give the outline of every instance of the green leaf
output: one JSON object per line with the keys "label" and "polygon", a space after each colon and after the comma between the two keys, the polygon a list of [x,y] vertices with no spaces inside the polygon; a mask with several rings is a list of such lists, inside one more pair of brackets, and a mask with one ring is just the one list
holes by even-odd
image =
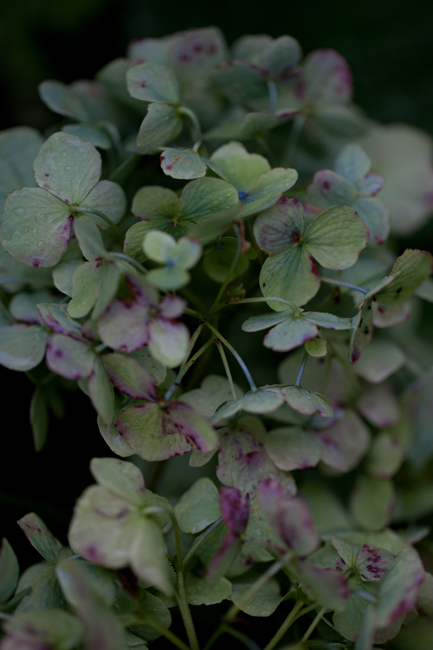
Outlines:
{"label": "green leaf", "polygon": [[88,114],[79,97],[71,87],[58,81],[47,80],[41,83],[38,88],[39,94],[43,102],[54,112],[61,115],[74,118],[78,121],[88,121]]}
{"label": "green leaf", "polygon": [[100,357],[96,357],[89,377],[88,386],[91,400],[94,407],[103,420],[108,424],[112,422],[114,415],[114,393],[112,384],[110,382],[102,361]]}
{"label": "green leaf", "polygon": [[50,609],[34,611],[24,611],[16,613],[5,622],[4,627],[7,634],[4,645],[12,650],[16,648],[47,647],[59,650],[72,650],[81,643],[83,636],[83,628],[77,619],[70,614],[60,609]]}
{"label": "green leaf", "polygon": [[35,451],[41,451],[45,444],[48,432],[49,419],[47,403],[44,391],[41,386],[37,386],[33,394],[30,406],[30,422],[32,429]]}
{"label": "green leaf", "polygon": [[18,582],[19,574],[19,567],[17,558],[11,546],[6,538],[2,538],[2,545],[0,551],[0,603],[3,603],[11,597],[15,591]]}
{"label": "green leaf", "polygon": [[380,627],[390,626],[395,620],[408,612],[415,604],[418,590],[425,577],[425,572],[420,559],[416,551],[411,548],[406,548],[399,553],[394,564],[386,573],[380,584],[378,595],[378,601],[375,613],[375,623]]}
{"label": "green leaf", "polygon": [[336,206],[326,210],[316,217],[305,232],[305,244],[308,251],[322,266],[332,269],[343,270],[353,265],[357,261],[359,253],[366,246],[368,239],[368,230],[362,221],[353,210],[345,206]]}
{"label": "green leaf", "polygon": [[218,580],[215,584],[210,584],[202,578],[196,576],[189,572],[185,581],[185,587],[187,600],[190,605],[213,605],[221,602],[224,600],[229,599],[232,593],[232,585],[230,581],[223,577]]}
{"label": "green leaf", "polygon": [[127,86],[129,94],[133,97],[143,101],[154,102],[158,102],[166,104],[178,105],[180,101],[180,97],[178,85],[175,76],[171,70],[165,66],[160,64],[147,61],[147,62],[129,68],[126,74]]}
{"label": "green leaf", "polygon": [[364,177],[369,172],[371,163],[370,159],[361,147],[355,144],[351,144],[346,146],[339,154],[335,163],[335,171],[349,180],[354,182]]}
{"label": "green leaf", "polygon": [[37,184],[64,202],[70,204],[80,204],[98,182],[101,172],[101,159],[100,155],[92,144],[83,141],[79,138],[62,132],[58,132],[49,137],[41,148],[34,162],[34,173]]}
{"label": "green leaf", "polygon": [[321,447],[316,438],[315,434],[297,427],[284,427],[273,429],[267,436],[264,443],[265,450],[271,459],[279,469],[287,471],[316,466],[320,459],[321,455]]}
{"label": "green leaf", "polygon": [[0,158],[0,208],[3,212],[4,203],[8,194],[21,187],[22,183],[19,176],[12,166],[9,162]]}
{"label": "green leaf", "polygon": [[117,496],[124,499],[136,506],[142,507],[145,501],[144,494],[144,481],[141,471],[134,464],[116,459],[112,458],[93,458],[90,465],[91,472],[96,481],[103,487]]}
{"label": "green leaf", "polygon": [[198,153],[190,149],[165,148],[160,157],[161,167],[165,174],[174,178],[188,180],[199,178],[205,176],[207,168],[206,164]]}
{"label": "green leaf", "polygon": [[214,152],[211,157],[211,161],[217,164],[223,174],[223,178],[232,184],[238,191],[248,193],[258,181],[262,175],[271,170],[269,162],[262,156],[258,154],[250,154],[243,145],[237,142],[232,142],[221,147]]}
{"label": "green leaf", "polygon": [[145,154],[154,154],[158,152],[158,147],[166,145],[175,139],[181,132],[183,127],[183,123],[182,119],[175,108],[167,104],[151,103],[148,107],[148,112],[141,125],[139,131],[137,138],[137,147]]}
{"label": "green leaf", "polygon": [[324,340],[317,337],[316,338],[309,340],[305,342],[305,349],[311,357],[323,357],[327,355],[328,349],[327,342]]}
{"label": "green leaf", "polygon": [[38,365],[42,360],[45,354],[48,335],[41,327],[34,325],[13,324],[0,326],[0,364],[12,370],[27,371]]}
{"label": "green leaf", "polygon": [[305,415],[312,415],[315,413],[319,413],[324,417],[332,417],[334,412],[330,405],[328,400],[322,395],[302,388],[298,386],[289,386],[281,389],[281,393],[285,401],[295,410]]}
{"label": "green leaf", "polygon": [[269,100],[268,88],[262,71],[247,61],[241,61],[230,61],[221,65],[214,71],[212,76],[217,86],[219,86],[235,105],[246,105],[253,110],[266,110]]}
{"label": "green leaf", "polygon": [[189,490],[183,494],[175,507],[174,512],[180,527],[184,532],[194,534],[201,531],[218,519],[221,515],[219,506],[218,491],[213,482],[208,478],[205,477],[197,480]]}
{"label": "green leaf", "polygon": [[76,380],[87,378],[92,371],[95,361],[95,355],[92,349],[88,343],[60,334],[54,334],[49,341],[47,349],[46,361],[49,368],[55,373],[67,379]]}
{"label": "green leaf", "polygon": [[394,281],[386,286],[376,294],[378,301],[386,305],[395,305],[400,304],[406,300],[428,277],[431,273],[433,268],[433,257],[429,252],[420,250],[406,249],[404,253],[398,258],[393,266],[389,277],[399,274]]}
{"label": "green leaf", "polygon": [[56,288],[62,293],[70,297],[73,295],[73,277],[76,270],[83,264],[83,260],[81,259],[70,262],[65,262],[58,265],[52,271],[53,282]]}
{"label": "green leaf", "polygon": [[156,186],[146,186],[139,189],[135,195],[133,200],[131,209],[134,215],[143,220],[150,222],[148,226],[151,230],[153,221],[166,220],[176,217],[181,212],[181,205],[177,194],[168,188]]}
{"label": "green leaf", "polygon": [[282,599],[280,592],[280,587],[276,579],[268,580],[252,597],[248,599],[246,603],[242,604],[242,600],[248,590],[257,578],[252,576],[247,578],[242,578],[233,581],[232,586],[233,589],[231,599],[236,606],[242,605],[240,609],[245,613],[251,616],[260,617],[265,617],[269,616],[276,610]]}
{"label": "green leaf", "polygon": [[38,188],[26,188],[16,191],[9,195],[5,204],[0,236],[2,245],[9,254],[17,260],[36,268],[53,266],[59,262],[67,248],[69,239],[72,220],[68,206],[45,190]]}
{"label": "green leaf", "polygon": [[400,368],[405,362],[405,355],[397,345],[391,341],[385,340],[374,339],[354,367],[355,373],[364,379],[372,383],[380,383],[386,379]]}
{"label": "green leaf", "polygon": [[[355,641],[359,636],[367,609],[372,606],[370,605],[370,599],[375,598],[378,590],[378,584],[374,582],[363,582],[359,577],[350,579],[349,583],[352,589],[347,602],[346,607],[343,611],[335,611],[333,618],[333,623],[339,633],[348,639]],[[396,634],[399,628],[399,625],[394,633],[389,636],[387,640]],[[365,598],[360,594],[365,594],[368,598]],[[378,640],[376,635],[376,642]]]}
{"label": "green leaf", "polygon": [[74,231],[83,254],[86,259],[90,261],[99,260],[107,255],[105,247],[103,243],[101,234],[99,229],[94,222],[93,219],[87,216],[80,216],[74,223]]}
{"label": "green leaf", "polygon": [[19,520],[18,524],[32,545],[42,556],[46,560],[52,564],[56,564],[60,550],[62,549],[62,544],[53,536],[44,523],[35,513],[29,513]]}
{"label": "green leaf", "polygon": [[351,498],[351,510],[358,523],[367,530],[382,530],[390,521],[395,501],[395,491],[393,483],[388,479],[379,479],[360,474],[357,479]]}

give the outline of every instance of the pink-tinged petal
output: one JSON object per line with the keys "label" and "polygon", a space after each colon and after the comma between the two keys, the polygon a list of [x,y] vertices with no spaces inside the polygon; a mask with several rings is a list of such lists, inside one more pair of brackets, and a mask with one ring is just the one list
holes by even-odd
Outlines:
{"label": "pink-tinged petal", "polygon": [[302,80],[303,84],[303,95],[304,99],[311,103],[323,105],[345,105],[349,103],[352,95],[353,81],[351,71],[345,59],[335,51],[331,49],[320,49],[311,53],[305,60],[303,76]]}
{"label": "pink-tinged petal", "polygon": [[132,352],[140,349],[149,341],[148,326],[149,311],[147,306],[129,298],[122,297],[114,300],[100,318],[98,322],[98,330],[101,340],[113,349],[125,352]]}
{"label": "pink-tinged petal", "polygon": [[79,380],[87,378],[92,371],[95,359],[95,355],[90,345],[84,342],[60,334],[56,334],[51,337],[47,347],[46,358],[47,364],[51,371],[65,378],[72,380]]}
{"label": "pink-tinged petal", "polygon": [[370,434],[367,427],[355,412],[348,410],[344,413],[342,418],[333,423],[330,427],[316,432],[316,434],[322,447],[322,461],[326,464],[342,472],[346,472],[358,465],[359,461],[367,451],[370,439]]}
{"label": "pink-tinged petal", "polygon": [[131,406],[119,412],[114,421],[114,425],[136,454],[148,461],[158,461],[184,454],[192,449],[192,444],[179,429],[174,426],[169,411],[165,412],[163,408],[158,404],[151,403],[140,406]]}
{"label": "pink-tinged petal", "polygon": [[153,375],[144,367],[132,358],[122,354],[115,353],[104,355],[102,358],[105,369],[112,384],[122,392],[136,399],[143,399],[151,401],[156,400],[157,396],[156,387],[157,383]]}
{"label": "pink-tinged petal", "polygon": [[73,338],[81,338],[81,328],[80,324],[72,320],[62,308],[63,307],[56,304],[39,304],[37,307],[39,313],[45,325],[56,333],[63,334],[70,336]]}
{"label": "pink-tinged petal", "polygon": [[379,174],[375,173],[369,173],[361,179],[356,183],[357,188],[360,194],[364,196],[373,196],[377,194],[384,186],[386,182],[385,177]]}
{"label": "pink-tinged petal", "polygon": [[232,487],[222,487],[219,492],[219,500],[222,517],[225,524],[232,534],[238,537],[244,533],[248,525],[250,506],[250,499],[249,495],[243,496],[241,492],[237,489]]}
{"label": "pink-tinged petal", "polygon": [[274,480],[280,487],[283,493],[288,497],[293,497],[296,493],[296,485],[291,473],[279,470],[269,458],[265,451],[255,451],[245,454],[234,463],[232,472],[233,484],[243,493],[253,496],[256,490],[258,485],[261,481]]}
{"label": "pink-tinged petal", "polygon": [[187,351],[190,338],[190,334],[188,329],[183,323],[166,320],[159,318],[155,318],[149,322],[149,350],[155,359],[170,368],[179,366],[183,360]]}
{"label": "pink-tinged petal", "polygon": [[356,561],[356,568],[363,579],[369,581],[376,580],[380,580],[385,573],[391,566],[395,559],[395,555],[384,549],[375,548],[366,544],[365,544],[360,551]]}
{"label": "pink-tinged petal", "polygon": [[146,306],[157,306],[159,297],[158,293],[146,280],[143,275],[134,275],[130,274],[125,276],[125,280],[126,286],[129,292],[136,300],[138,302]]}
{"label": "pink-tinged petal", "polygon": [[263,512],[271,527],[278,535],[288,549],[292,549],[298,556],[308,556],[320,546],[320,539],[316,531],[313,519],[306,503],[301,499],[288,497],[284,492],[278,482],[272,479],[260,482],[257,488],[257,498]]}
{"label": "pink-tinged petal", "polygon": [[180,402],[172,402],[166,410],[163,419],[163,425],[164,433],[167,434],[172,431],[181,433],[192,446],[205,453],[216,449],[218,445],[218,437],[212,425],[197,411],[187,404]]}
{"label": "pink-tinged petal", "polygon": [[332,610],[341,611],[345,609],[350,593],[350,586],[346,577],[340,571],[329,568],[319,568],[312,565],[309,562],[298,560],[298,567],[297,576],[300,581],[308,586],[314,597],[320,604]]}
{"label": "pink-tinged petal", "polygon": [[[219,429],[220,447],[218,461],[218,465],[216,469],[217,477],[224,485],[233,486],[233,471],[235,461],[241,458],[244,454],[256,451],[263,452],[263,446],[254,434],[254,425],[259,426],[262,437],[266,435],[266,431],[260,421],[251,417],[241,419],[236,429]],[[251,431],[249,430],[248,425],[251,425]],[[263,427],[263,432],[260,428]]]}
{"label": "pink-tinged petal", "polygon": [[411,314],[411,304],[409,300],[394,306],[384,305],[379,302],[373,303],[373,325],[379,328],[386,328],[407,321]]}
{"label": "pink-tinged petal", "polygon": [[357,407],[362,416],[370,423],[379,428],[384,428],[389,427],[396,423],[399,418],[399,407],[397,398],[391,385],[387,383],[383,383],[375,386],[368,385],[364,387],[362,394],[358,402]]}
{"label": "pink-tinged petal", "polygon": [[166,295],[163,299],[158,306],[158,314],[160,318],[165,319],[171,320],[177,318],[182,315],[188,303],[182,298],[178,296],[170,295]]}

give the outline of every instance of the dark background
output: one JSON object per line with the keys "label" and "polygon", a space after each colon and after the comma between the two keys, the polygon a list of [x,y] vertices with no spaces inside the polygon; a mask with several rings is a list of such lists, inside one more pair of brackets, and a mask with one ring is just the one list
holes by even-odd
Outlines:
{"label": "dark background", "polygon": [[[0,129],[25,124],[43,130],[58,119],[38,100],[37,85],[45,79],[58,79],[66,83],[82,78],[90,78],[110,60],[124,55],[129,40],[145,36],[158,37],[175,31],[214,24],[223,30],[229,43],[247,33],[290,34],[299,40],[305,53],[321,47],[333,47],[346,57],[354,72],[356,102],[372,117],[384,122],[405,121],[433,133],[433,3],[410,1],[369,0],[350,2],[346,0],[307,0],[278,2],[262,0],[229,0],[193,2],[160,0],[0,0]],[[37,561],[39,556],[30,549],[14,521],[34,509],[64,542],[73,504],[86,485],[92,482],[88,467],[91,456],[109,456],[108,449],[97,431],[95,414],[87,398],[79,390],[67,400],[66,415],[63,421],[53,420],[47,445],[39,454],[34,453],[28,413],[33,386],[21,374],[1,369],[2,416],[0,506],[0,535],[6,535],[17,552],[22,567]]]}

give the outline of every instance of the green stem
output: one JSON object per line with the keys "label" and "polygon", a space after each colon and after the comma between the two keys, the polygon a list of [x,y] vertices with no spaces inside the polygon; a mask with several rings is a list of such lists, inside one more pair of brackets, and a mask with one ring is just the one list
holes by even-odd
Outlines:
{"label": "green stem", "polygon": [[222,628],[222,632],[230,635],[242,642],[249,650],[261,650],[259,646],[251,639],[248,636],[241,632],[228,626],[223,624]]}
{"label": "green stem", "polygon": [[205,320],[204,317],[201,313],[196,310],[189,308],[185,308],[184,311],[185,314],[193,316],[203,321]]}
{"label": "green stem", "polygon": [[297,387],[300,387],[301,385],[302,378],[304,373],[306,364],[308,359],[308,352],[305,351],[303,357],[298,375],[295,384],[293,384]]}
{"label": "green stem", "polygon": [[301,640],[301,644],[308,640],[311,634],[317,626],[324,614],[327,610],[327,608],[322,608],[317,614],[316,616],[307,630]]}
{"label": "green stem", "polygon": [[83,206],[73,206],[73,212],[78,214],[82,213],[87,214],[93,214],[99,217],[112,228],[115,233],[123,240],[124,238],[124,234],[118,227],[118,226],[113,223],[111,219],[102,212],[94,208]]}
{"label": "green stem", "polygon": [[257,391],[257,388],[251,375],[246,365],[238,353],[233,347],[220,333],[217,329],[212,326],[209,322],[205,322],[205,324],[216,336],[231,352],[238,362],[244,373],[246,377],[252,391]]}
{"label": "green stem", "polygon": [[241,250],[241,240],[238,226],[233,226],[237,239],[237,246],[235,254],[227,274],[215,300],[208,313],[211,315],[217,310],[221,299],[231,279],[240,256]]}
{"label": "green stem", "polygon": [[190,119],[192,125],[191,134],[194,141],[194,145],[193,149],[195,152],[199,148],[202,139],[201,128],[199,121],[196,115],[193,111],[188,108],[184,106],[180,106],[177,110],[178,114],[184,115]]}
{"label": "green stem", "polygon": [[330,278],[325,277],[321,277],[322,281],[328,284],[339,286],[357,291],[361,293],[366,294],[368,293],[368,289],[366,289],[357,285]]}
{"label": "green stem", "polygon": [[131,154],[109,175],[109,180],[115,182],[119,182],[119,176],[121,180],[124,172],[130,165],[133,160],[134,162],[134,166],[139,163],[140,157],[138,154]]}
{"label": "green stem", "polygon": [[220,635],[224,633],[225,629],[225,625],[221,622],[219,625],[211,636],[208,640],[203,649],[204,650],[210,650],[211,648],[219,637]]}
{"label": "green stem", "polygon": [[267,303],[271,301],[280,303],[288,305],[293,311],[295,315],[301,316],[301,313],[297,305],[291,301],[282,298],[272,297],[263,297],[245,298],[235,302],[234,304],[239,305],[237,304],[260,303],[265,302]]}
{"label": "green stem", "polygon": [[237,398],[236,393],[230,369],[224,349],[224,347],[220,345],[217,345],[217,348],[222,360],[232,395],[234,400],[238,399]]}
{"label": "green stem", "polygon": [[276,83],[273,81],[268,81],[267,86],[268,84],[269,100],[269,113],[273,113],[276,111],[277,103],[278,96]]}
{"label": "green stem", "polygon": [[179,528],[176,520],[173,516],[173,527],[175,536],[177,563],[176,561],[177,591],[175,596],[184,624],[190,646],[190,650],[199,650],[199,646],[189,606],[186,595],[184,580],[183,569],[182,551]]}
{"label": "green stem", "polygon": [[188,359],[203,328],[205,324],[201,323],[196,329],[193,334],[190,341],[188,349],[186,353],[184,362],[181,365],[177,375],[175,379],[167,391],[164,397],[165,402],[169,400],[173,394],[175,389],[179,384],[181,379],[184,375],[187,370]]}
{"label": "green stem", "polygon": [[298,613],[303,605],[303,601],[298,601],[288,615],[283,623],[274,636],[265,647],[264,650],[273,650],[273,649],[284,635],[293,623],[298,617]]}
{"label": "green stem", "polygon": [[145,273],[147,273],[147,269],[145,268],[138,262],[129,256],[123,253],[117,252],[112,252],[111,255],[123,260],[127,262],[139,271]]}
{"label": "green stem", "polygon": [[185,569],[188,563],[195,554],[198,548],[202,543],[214,529],[218,527],[222,522],[222,518],[220,517],[207,528],[195,541],[193,545],[183,559],[183,565]]}
{"label": "green stem", "polygon": [[232,621],[238,613],[248,602],[272,577],[278,573],[292,556],[288,554],[286,554],[268,568],[252,585],[245,593],[240,600],[238,605],[233,604],[224,618],[226,622]]}
{"label": "green stem", "polygon": [[181,650],[190,650],[190,648],[178,637],[168,629],[167,629],[156,620],[149,616],[144,616],[139,618],[139,620],[134,624],[148,625],[160,634],[169,640],[174,645]]}

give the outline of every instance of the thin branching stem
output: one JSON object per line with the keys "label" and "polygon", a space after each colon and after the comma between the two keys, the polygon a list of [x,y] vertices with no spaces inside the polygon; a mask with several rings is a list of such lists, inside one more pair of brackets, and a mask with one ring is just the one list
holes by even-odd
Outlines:
{"label": "thin branching stem", "polygon": [[257,391],[257,387],[246,365],[238,353],[228,341],[223,337],[219,331],[208,322],[205,322],[206,327],[208,327],[215,335],[230,351],[237,360],[245,375],[252,391]]}
{"label": "thin branching stem", "polygon": [[354,290],[363,294],[367,294],[369,290],[363,287],[350,283],[331,278],[321,277],[322,281],[329,284]]}
{"label": "thin branching stem", "polygon": [[225,351],[223,345],[217,345],[217,348],[222,360],[232,395],[234,400],[238,399],[237,398],[236,393],[234,386],[233,380]]}
{"label": "thin branching stem", "polygon": [[172,518],[176,547],[176,566],[177,590],[175,593],[175,597],[182,617],[190,646],[190,650],[199,650],[199,645],[189,606],[186,595],[183,570],[182,552],[179,527],[175,517]]}
{"label": "thin branching stem", "polygon": [[222,284],[215,300],[209,311],[209,314],[212,315],[217,309],[220,303],[222,297],[229,283],[232,278],[234,272],[240,256],[242,243],[241,240],[238,226],[233,226],[237,239],[237,245],[236,252],[226,276]]}
{"label": "thin branching stem", "polygon": [[222,518],[220,517],[207,528],[195,541],[193,545],[183,559],[183,563],[184,569],[186,568],[188,563],[195,554],[197,550],[202,543],[214,529],[218,527],[222,522]]}
{"label": "thin branching stem", "polygon": [[273,637],[265,647],[264,650],[273,650],[273,649],[288,630],[293,623],[298,617],[298,614],[301,609],[303,605],[303,601],[298,601],[288,615],[283,623],[277,631]]}
{"label": "thin branching stem", "polygon": [[119,252],[112,252],[110,255],[127,262],[132,266],[139,271],[143,273],[147,273],[147,269],[141,265],[141,264],[131,257],[123,253]]}
{"label": "thin branching stem", "polygon": [[305,369],[308,358],[308,352],[305,351],[303,357],[299,371],[295,384],[296,387],[300,387],[302,379]]}
{"label": "thin branching stem", "polygon": [[318,612],[316,616],[307,630],[301,640],[301,644],[308,640],[314,630],[315,629],[327,610],[328,609],[324,607]]}

